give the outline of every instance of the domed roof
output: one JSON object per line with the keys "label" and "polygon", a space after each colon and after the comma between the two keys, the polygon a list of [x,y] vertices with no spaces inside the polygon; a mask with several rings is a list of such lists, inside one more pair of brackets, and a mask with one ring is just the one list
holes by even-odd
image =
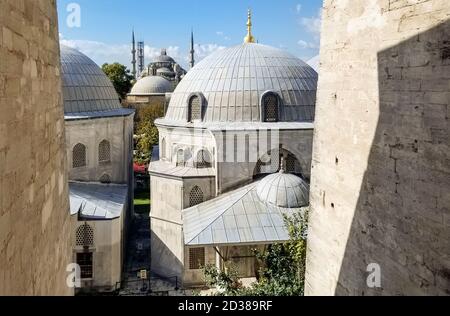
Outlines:
{"label": "domed roof", "polygon": [[138,80],[131,90],[130,95],[136,95],[157,94],[164,94],[173,91],[172,84],[167,80],[159,76],[148,76]]}
{"label": "domed roof", "polygon": [[281,171],[277,173],[269,175],[262,179],[256,188],[258,197],[262,202],[270,204],[274,206],[285,208],[299,208],[309,205],[309,185],[303,180],[300,177]]}
{"label": "domed roof", "polygon": [[65,113],[78,113],[91,112],[108,111],[118,109],[122,109],[117,92],[109,79],[98,65],[85,55],[74,49],[61,45],[61,69],[64,105],[64,109]]}
{"label": "domed roof", "polygon": [[166,51],[167,50],[163,49],[161,50],[161,54],[155,58],[154,63],[160,62],[175,63],[175,61],[172,57],[168,56]]}
{"label": "domed roof", "polygon": [[187,121],[188,98],[194,93],[202,93],[205,99],[206,109],[203,122],[261,122],[260,100],[263,94],[269,90],[278,94],[281,100],[281,111],[279,121],[290,122],[310,122],[314,120],[314,112],[318,74],[311,67],[297,57],[276,48],[254,43],[245,43],[237,46],[217,51],[204,59],[191,69],[178,85],[172,96],[165,119],[169,121]]}

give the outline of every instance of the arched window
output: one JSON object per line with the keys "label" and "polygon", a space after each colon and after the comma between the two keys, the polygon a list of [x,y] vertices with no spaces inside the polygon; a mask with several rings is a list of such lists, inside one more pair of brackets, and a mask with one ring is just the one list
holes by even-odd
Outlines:
{"label": "arched window", "polygon": [[110,154],[111,153],[110,146],[110,142],[106,140],[101,141],[98,148],[98,158],[100,163],[106,163],[111,161]]}
{"label": "arched window", "polygon": [[189,100],[189,105],[188,107],[189,111],[188,115],[189,113],[188,121],[191,122],[195,121],[202,120],[202,105],[201,98],[197,95],[193,95]]}
{"label": "arched window", "polygon": [[263,121],[266,122],[278,122],[279,118],[279,99],[277,95],[274,93],[270,92],[265,94],[262,98],[262,107]]}
{"label": "arched window", "polygon": [[192,207],[196,205],[200,204],[204,202],[204,198],[203,191],[197,186],[196,186],[191,190],[189,198],[189,206]]}
{"label": "arched window", "polygon": [[177,150],[176,165],[179,166],[184,166],[185,164],[185,154],[183,149],[179,149]]}
{"label": "arched window", "polygon": [[77,168],[86,166],[86,146],[80,143],[76,145],[75,145],[73,149],[72,162],[73,168]]}
{"label": "arched window", "polygon": [[94,233],[93,229],[90,225],[86,224],[82,224],[84,225],[79,226],[76,231],[76,245],[79,246],[90,246],[94,245]]}
{"label": "arched window", "polygon": [[111,183],[111,179],[109,175],[107,174],[103,174],[100,179],[100,182],[106,184],[107,184]]}
{"label": "arched window", "polygon": [[164,159],[166,158],[166,141],[164,137],[161,142],[161,158]]}
{"label": "arched window", "polygon": [[212,163],[210,154],[209,153],[207,150],[201,150],[197,152],[196,163],[196,167],[199,168],[210,168]]}

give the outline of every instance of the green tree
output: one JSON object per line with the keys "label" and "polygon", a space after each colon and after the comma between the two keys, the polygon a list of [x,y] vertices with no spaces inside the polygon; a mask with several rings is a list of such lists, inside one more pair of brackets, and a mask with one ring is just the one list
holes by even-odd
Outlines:
{"label": "green tree", "polygon": [[126,95],[130,92],[132,85],[133,76],[131,75],[129,70],[125,66],[121,64],[116,62],[117,63],[110,64],[106,63],[102,65],[102,70],[108,77],[112,82],[116,91],[119,95],[122,100],[126,99]]}
{"label": "green tree", "polygon": [[259,272],[259,279],[249,288],[243,288],[234,269],[226,271],[218,271],[215,266],[206,266],[204,269],[205,278],[209,286],[216,286],[221,289],[220,295],[235,296],[299,296],[304,294],[304,288],[306,257],[307,227],[308,210],[304,209],[303,211],[289,216],[285,216],[285,224],[288,230],[290,238],[289,242],[274,244],[269,246],[266,251],[260,252],[255,250],[255,254],[262,267]]}
{"label": "green tree", "polygon": [[136,151],[135,161],[139,163],[148,163],[150,160],[152,147],[159,143],[159,135],[157,127],[155,125],[155,121],[156,119],[164,116],[164,105],[153,105],[151,106],[142,108],[137,111],[136,123],[136,133],[138,136]]}

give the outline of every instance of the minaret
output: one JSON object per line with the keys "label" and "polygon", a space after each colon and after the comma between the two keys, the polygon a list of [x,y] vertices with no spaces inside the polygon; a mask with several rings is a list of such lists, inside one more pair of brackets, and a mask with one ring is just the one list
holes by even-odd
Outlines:
{"label": "minaret", "polygon": [[244,43],[255,43],[255,39],[252,34],[251,30],[252,26],[251,17],[251,11],[252,10],[248,9],[248,13],[247,30],[247,35],[244,39]]}
{"label": "minaret", "polygon": [[190,58],[190,68],[192,69],[194,67],[195,63],[194,55],[195,53],[194,42],[194,38],[193,31],[191,31],[191,41]]}
{"label": "minaret", "polygon": [[134,78],[135,80],[136,78],[136,73],[137,75],[136,68],[136,46],[134,30],[133,28],[132,35],[132,70],[132,74]]}

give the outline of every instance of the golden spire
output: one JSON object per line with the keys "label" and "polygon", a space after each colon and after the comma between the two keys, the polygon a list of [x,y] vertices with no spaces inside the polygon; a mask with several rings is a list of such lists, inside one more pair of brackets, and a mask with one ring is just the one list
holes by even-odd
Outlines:
{"label": "golden spire", "polygon": [[244,43],[255,43],[255,40],[251,32],[252,25],[251,18],[251,11],[252,10],[248,9],[248,13],[247,30],[247,35],[244,39]]}

